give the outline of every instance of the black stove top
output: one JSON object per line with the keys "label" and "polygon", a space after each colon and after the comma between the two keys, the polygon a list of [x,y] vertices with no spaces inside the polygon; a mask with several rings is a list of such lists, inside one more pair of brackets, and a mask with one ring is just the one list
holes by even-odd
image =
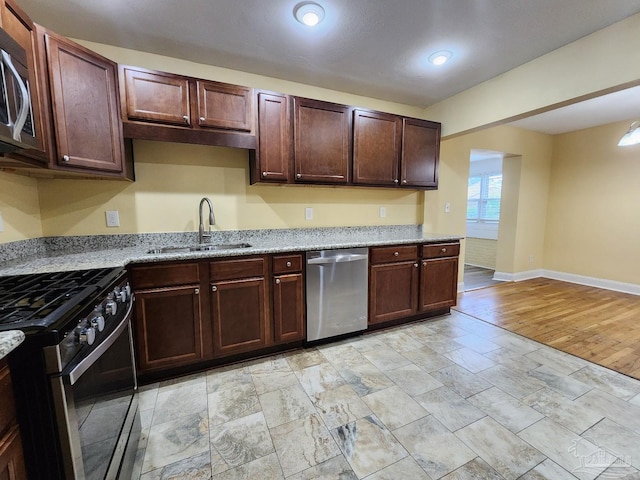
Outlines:
{"label": "black stove top", "polygon": [[78,306],[84,303],[99,291],[108,286],[111,281],[120,275],[123,269],[119,268],[106,268],[75,271],[0,277],[0,331],[18,329],[27,332],[44,330],[50,328]]}

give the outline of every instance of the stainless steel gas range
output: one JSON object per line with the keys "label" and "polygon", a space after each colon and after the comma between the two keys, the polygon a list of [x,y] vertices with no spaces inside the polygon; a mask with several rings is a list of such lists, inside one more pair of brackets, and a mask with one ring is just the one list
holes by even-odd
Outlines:
{"label": "stainless steel gas range", "polygon": [[0,277],[0,331],[20,329],[27,334],[24,343],[10,355],[9,360],[29,479],[130,479],[141,429],[138,410],[137,387],[132,339],[131,322],[134,300],[125,270],[120,267],[55,273]]}

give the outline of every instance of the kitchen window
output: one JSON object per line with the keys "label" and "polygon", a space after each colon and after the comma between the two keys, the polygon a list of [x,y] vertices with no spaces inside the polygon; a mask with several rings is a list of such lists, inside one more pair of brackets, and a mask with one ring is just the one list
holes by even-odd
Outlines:
{"label": "kitchen window", "polygon": [[502,184],[502,173],[487,173],[476,176],[470,176],[468,182],[467,222],[478,222],[495,223],[499,222]]}

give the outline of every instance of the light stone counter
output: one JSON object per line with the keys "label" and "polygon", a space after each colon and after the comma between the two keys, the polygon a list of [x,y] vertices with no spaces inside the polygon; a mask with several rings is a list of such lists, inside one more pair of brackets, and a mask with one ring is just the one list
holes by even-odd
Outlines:
{"label": "light stone counter", "polygon": [[243,230],[233,231],[214,231],[210,244],[249,243],[250,247],[244,248],[195,252],[182,252],[157,254],[147,253],[150,249],[167,246],[193,245],[197,243],[197,234],[193,232],[183,233],[108,235],[98,236],[52,237],[4,245],[0,245],[0,276],[76,270],[95,268],[122,267],[132,263],[149,263],[161,261],[188,260],[286,252],[319,250],[405,244],[459,241],[462,236],[423,233],[421,225],[374,227],[339,227],[304,229]]}
{"label": "light stone counter", "polygon": [[6,356],[23,342],[25,336],[23,332],[18,330],[12,330],[10,331],[0,332],[0,360]]}

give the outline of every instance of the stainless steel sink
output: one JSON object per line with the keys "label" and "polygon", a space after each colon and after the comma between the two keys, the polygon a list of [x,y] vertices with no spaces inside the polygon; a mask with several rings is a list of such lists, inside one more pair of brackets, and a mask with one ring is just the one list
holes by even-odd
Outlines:
{"label": "stainless steel sink", "polygon": [[145,253],[150,254],[158,254],[181,253],[187,252],[208,251],[239,249],[248,248],[252,246],[247,243],[229,243],[227,244],[203,244],[179,246],[171,246],[152,248]]}

